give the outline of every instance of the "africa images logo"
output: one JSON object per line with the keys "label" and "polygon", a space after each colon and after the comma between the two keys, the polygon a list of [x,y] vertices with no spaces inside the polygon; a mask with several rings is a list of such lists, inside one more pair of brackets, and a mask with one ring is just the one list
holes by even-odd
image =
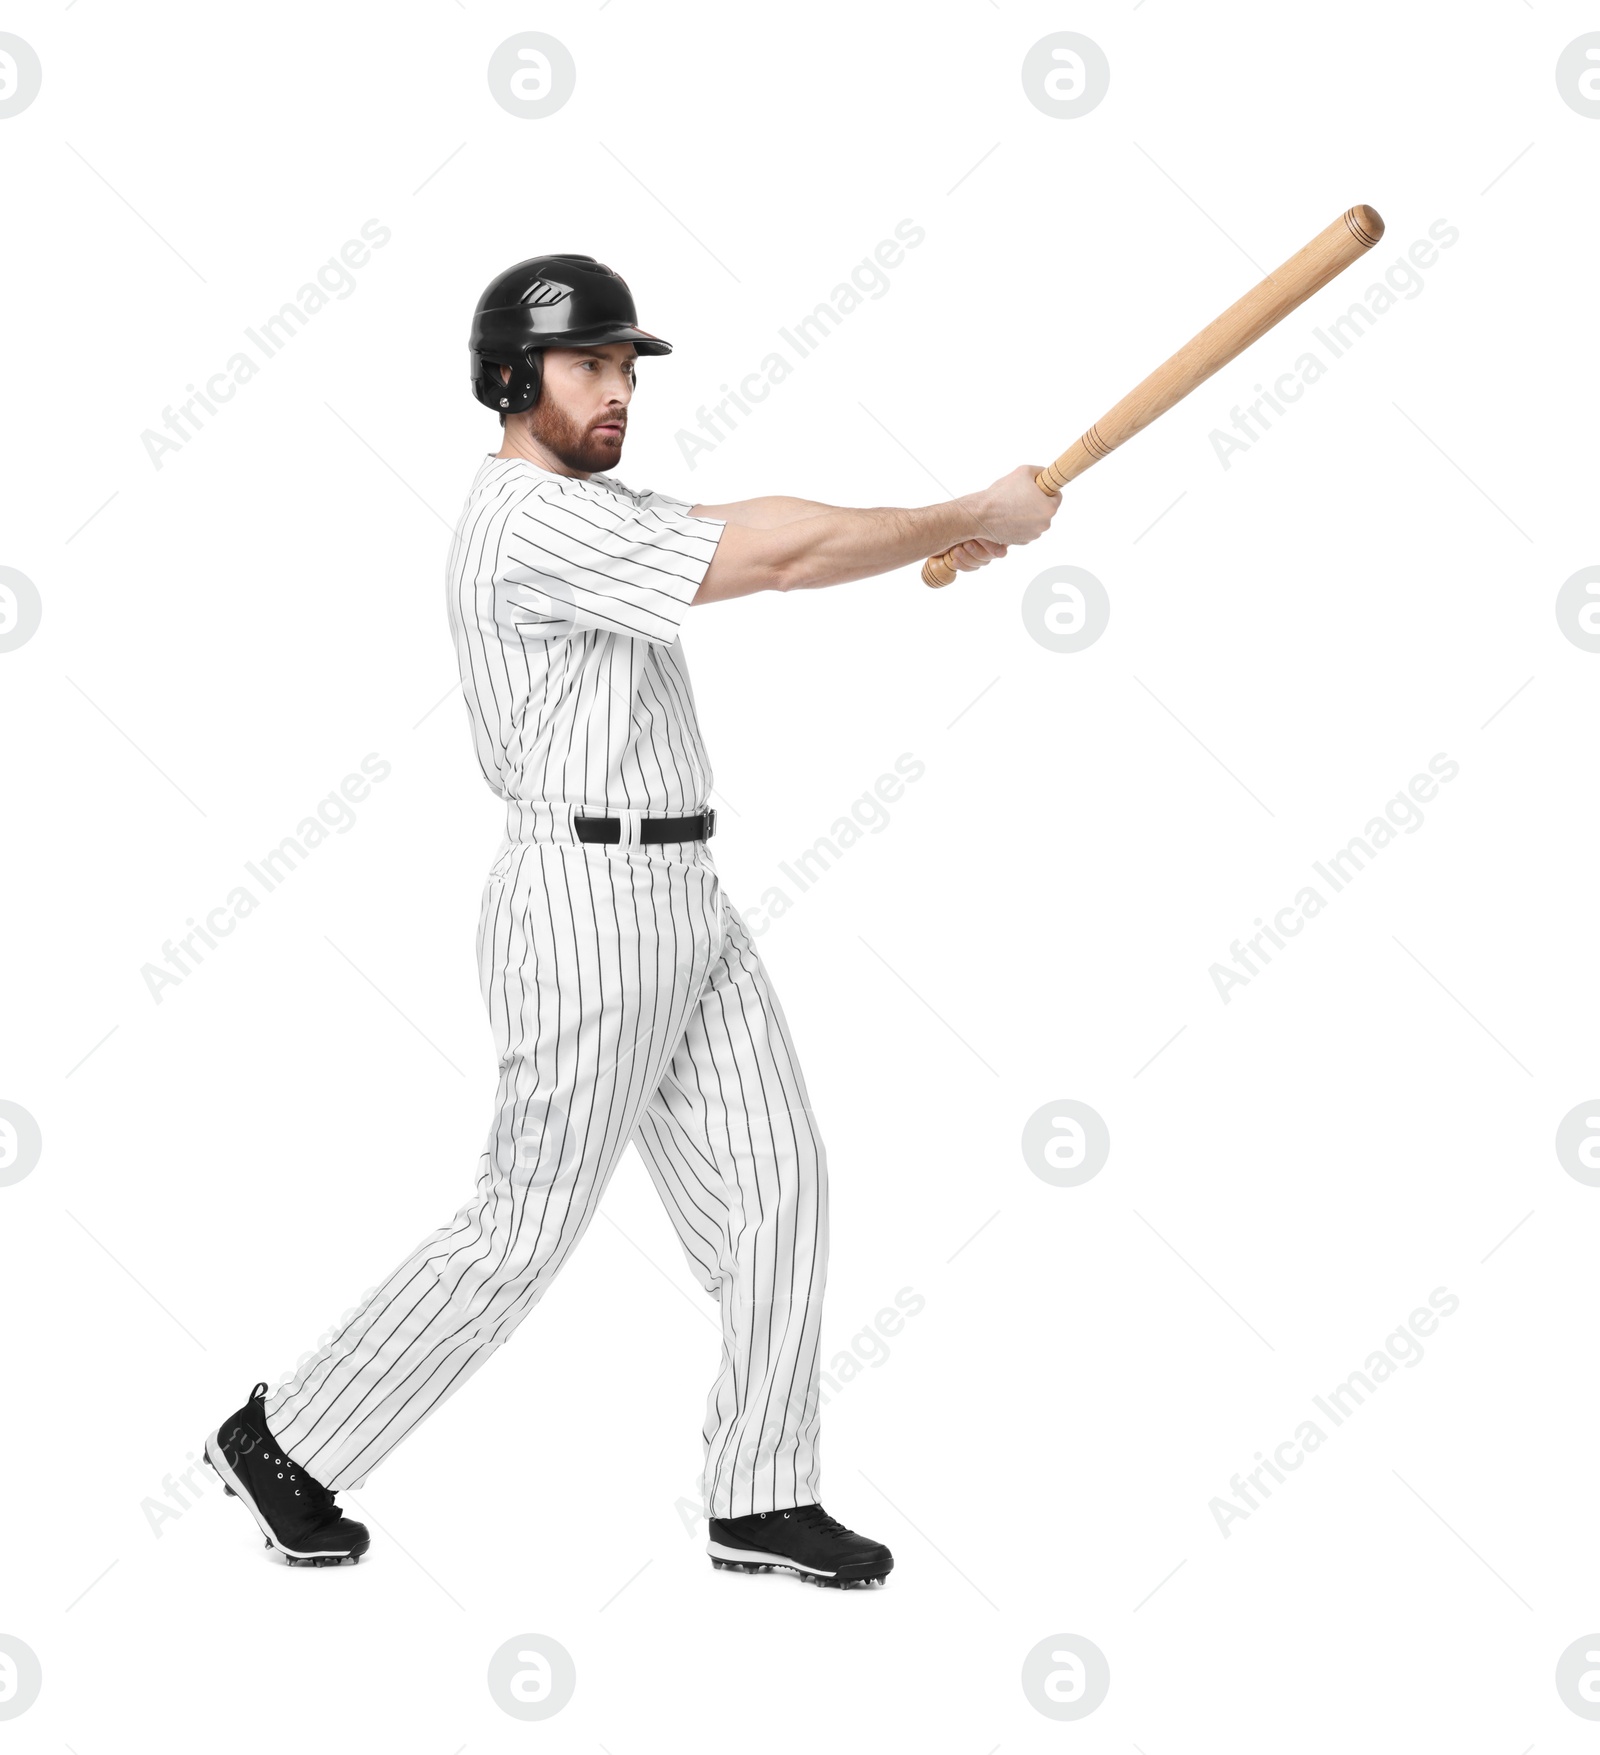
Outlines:
{"label": "africa images logo", "polygon": [[1267,410],[1281,418],[1304,395],[1306,388],[1320,380],[1398,301],[1414,301],[1425,289],[1424,271],[1437,265],[1440,251],[1451,248],[1461,236],[1458,228],[1441,218],[1429,225],[1427,237],[1415,240],[1405,255],[1398,257],[1377,281],[1341,315],[1311,329],[1323,352],[1309,347],[1298,356],[1292,367],[1275,377],[1269,390],[1264,383],[1256,383],[1257,399],[1245,407],[1235,406],[1230,412],[1232,433],[1213,428],[1208,439],[1223,470],[1229,469],[1234,454],[1247,452],[1274,424]]}
{"label": "africa images logo", "polygon": [[1270,1456],[1258,1450],[1255,1454],[1256,1467],[1235,1473],[1228,1486],[1231,1497],[1213,1496],[1208,1507],[1224,1540],[1231,1536],[1231,1524],[1248,1519],[1273,1494],[1267,1478],[1280,1485],[1329,1439],[1331,1429],[1342,1427],[1399,1368],[1414,1369],[1427,1354],[1422,1342],[1437,1332],[1441,1318],[1451,1317],[1460,1307],[1458,1295],[1444,1287],[1435,1287],[1428,1296],[1427,1307],[1413,1308],[1406,1321],[1386,1336],[1382,1347],[1369,1353],[1360,1367],[1325,1394],[1310,1397],[1318,1417],[1303,1418],[1289,1438],[1275,1446]]}
{"label": "africa images logo", "polygon": [[1407,787],[1387,802],[1381,815],[1372,816],[1362,832],[1324,860],[1312,861],[1312,869],[1330,893],[1325,895],[1316,883],[1306,883],[1289,903],[1275,911],[1270,924],[1261,916],[1255,917],[1256,935],[1234,939],[1230,949],[1233,968],[1214,962],[1208,971],[1222,1004],[1231,1003],[1233,988],[1245,986],[1274,960],[1268,944],[1281,950],[1327,907],[1332,896],[1345,889],[1399,834],[1414,835],[1427,819],[1421,807],[1439,796],[1439,785],[1453,780],[1460,772],[1459,763],[1441,751],[1430,758],[1427,774],[1414,775]]}

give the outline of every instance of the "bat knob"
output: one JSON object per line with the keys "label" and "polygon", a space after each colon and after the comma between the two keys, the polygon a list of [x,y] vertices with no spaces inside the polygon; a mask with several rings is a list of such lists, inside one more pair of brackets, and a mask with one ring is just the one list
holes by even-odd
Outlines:
{"label": "bat knob", "polygon": [[947,586],[953,582],[957,575],[955,567],[951,564],[946,555],[939,555],[927,559],[921,571],[921,579],[925,585],[937,588]]}

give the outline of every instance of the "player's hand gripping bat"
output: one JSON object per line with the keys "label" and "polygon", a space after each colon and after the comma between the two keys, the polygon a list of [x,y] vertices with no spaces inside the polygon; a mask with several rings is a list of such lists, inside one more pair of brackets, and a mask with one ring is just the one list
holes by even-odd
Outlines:
{"label": "player's hand gripping bat", "polygon": [[[1068,481],[1078,476],[1175,405],[1370,249],[1384,233],[1384,222],[1373,208],[1361,204],[1347,211],[1275,271],[1200,332],[1131,391],[1035,479],[1041,491],[1054,497]],[[926,561],[920,576],[928,586],[947,586],[958,574],[947,552]]]}

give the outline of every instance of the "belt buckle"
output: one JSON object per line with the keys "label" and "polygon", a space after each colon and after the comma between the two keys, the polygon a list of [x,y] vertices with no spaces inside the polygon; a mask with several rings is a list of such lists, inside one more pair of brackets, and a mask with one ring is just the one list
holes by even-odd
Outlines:
{"label": "belt buckle", "polygon": [[717,813],[714,807],[708,806],[703,814],[705,824],[704,839],[709,840],[715,832]]}

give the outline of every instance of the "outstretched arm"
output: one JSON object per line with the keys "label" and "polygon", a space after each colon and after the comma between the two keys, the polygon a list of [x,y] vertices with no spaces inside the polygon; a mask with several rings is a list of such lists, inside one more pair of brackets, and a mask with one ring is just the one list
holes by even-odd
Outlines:
{"label": "outstretched arm", "polygon": [[726,523],[753,529],[771,529],[805,518],[841,509],[826,504],[788,496],[773,495],[720,505],[696,505],[691,508],[693,516],[720,520]]}
{"label": "outstretched arm", "polygon": [[[701,604],[773,589],[815,588],[847,582],[891,571],[958,545],[957,569],[969,570],[1005,553],[1008,544],[1029,542],[1044,534],[1060,502],[1037,488],[1033,466],[1023,466],[977,494],[923,508],[842,509],[783,499],[740,502],[730,512],[754,506],[807,507],[806,511],[777,522],[751,524],[729,517],[713,558],[692,602]],[[718,507],[695,507],[698,515],[721,517]]]}

